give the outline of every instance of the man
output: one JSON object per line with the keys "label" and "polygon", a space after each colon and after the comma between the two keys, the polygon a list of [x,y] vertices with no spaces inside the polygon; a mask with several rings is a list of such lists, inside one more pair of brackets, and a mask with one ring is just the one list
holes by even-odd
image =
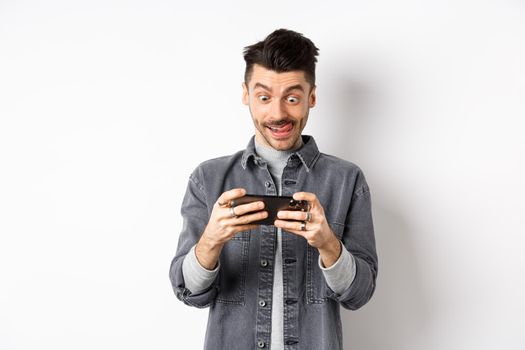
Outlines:
{"label": "man", "polygon": [[[377,265],[369,189],[362,172],[355,164],[319,152],[313,137],[302,134],[310,111],[316,102],[315,67],[318,50],[312,42],[301,34],[280,28],[270,34],[265,40],[245,48],[244,55],[246,66],[242,100],[249,108],[256,131],[246,149],[232,155],[207,161],[199,165],[190,176],[181,211],[184,221],[176,255],[170,267],[170,279],[177,297],[189,306],[210,307],[204,349],[322,349],[333,350],[342,349],[342,330],[339,305],[354,310],[364,305],[371,297],[375,288]],[[273,225],[257,225],[252,222],[268,217],[262,201],[231,207],[230,201],[247,195],[282,195],[309,202],[309,211],[280,211]]]}

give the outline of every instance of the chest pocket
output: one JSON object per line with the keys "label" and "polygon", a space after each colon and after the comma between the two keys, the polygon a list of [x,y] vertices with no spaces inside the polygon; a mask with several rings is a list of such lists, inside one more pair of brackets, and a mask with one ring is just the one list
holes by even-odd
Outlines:
{"label": "chest pocket", "polygon": [[[307,260],[306,283],[306,293],[307,303],[324,303],[327,301],[328,287],[322,271],[319,266],[318,259],[319,261],[319,251],[315,248],[309,245],[307,246]],[[341,240],[345,226],[337,223],[331,223],[330,226],[339,240]]]}
{"label": "chest pocket", "polygon": [[224,246],[220,256],[219,289],[216,301],[222,303],[244,305],[245,301],[245,296],[246,280],[248,264],[248,258],[250,235],[250,231],[243,231],[234,236],[234,238],[227,242]]}

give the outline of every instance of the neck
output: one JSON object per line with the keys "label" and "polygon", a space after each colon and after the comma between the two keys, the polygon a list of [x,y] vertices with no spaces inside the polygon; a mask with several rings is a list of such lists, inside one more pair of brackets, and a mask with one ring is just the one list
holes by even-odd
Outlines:
{"label": "neck", "polygon": [[299,137],[296,142],[291,148],[284,150],[280,150],[276,149],[269,144],[266,140],[257,133],[255,135],[255,142],[258,146],[266,148],[264,149],[269,149],[275,152],[279,152],[288,153],[293,152],[297,150],[303,146],[302,136]]}

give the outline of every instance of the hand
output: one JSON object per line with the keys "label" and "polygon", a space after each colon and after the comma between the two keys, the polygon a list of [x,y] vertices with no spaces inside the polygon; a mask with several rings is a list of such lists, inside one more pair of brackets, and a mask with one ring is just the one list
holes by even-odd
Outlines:
{"label": "hand", "polygon": [[212,269],[216,264],[221,251],[225,243],[232,239],[234,235],[240,232],[255,228],[257,225],[249,223],[266,218],[269,214],[264,210],[264,202],[259,201],[241,205],[232,208],[228,205],[231,200],[243,197],[246,193],[245,189],[241,188],[237,188],[223,193],[218,199],[214,205],[209,221],[196,247],[195,252],[198,260],[204,268]]}
{"label": "hand", "polygon": [[278,211],[278,218],[274,224],[275,226],[303,237],[307,240],[308,244],[318,249],[325,267],[328,267],[337,261],[341,253],[341,245],[335,234],[331,229],[326,219],[323,208],[315,194],[306,192],[298,192],[293,195],[294,200],[306,200],[310,203],[309,212],[295,211]]}

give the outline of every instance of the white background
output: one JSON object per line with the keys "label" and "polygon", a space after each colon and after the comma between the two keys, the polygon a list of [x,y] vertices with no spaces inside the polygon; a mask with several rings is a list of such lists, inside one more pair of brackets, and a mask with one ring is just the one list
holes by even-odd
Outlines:
{"label": "white background", "polygon": [[380,267],[376,293],[371,302],[357,312],[343,311],[345,349],[376,350],[525,349],[524,159],[525,75],[525,5],[523,1],[417,1],[265,2],[225,1],[218,2],[134,1],[0,1],[0,350],[37,349],[202,349],[207,311],[185,306],[175,298],[168,277],[169,263],[174,256],[181,224],[179,210],[189,174],[199,162],[244,148],[253,132],[249,112],[241,102],[241,84],[244,68],[242,49],[281,27],[297,30],[313,40],[320,50],[317,73],[318,104],[312,111],[305,133],[314,135],[321,150],[355,162],[363,169],[370,185]]}

